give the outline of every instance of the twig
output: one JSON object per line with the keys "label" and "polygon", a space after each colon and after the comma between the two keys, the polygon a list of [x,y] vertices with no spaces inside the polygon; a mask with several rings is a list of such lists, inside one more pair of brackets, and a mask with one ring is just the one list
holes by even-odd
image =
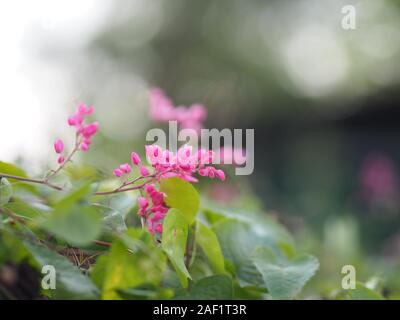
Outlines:
{"label": "twig", "polygon": [[47,180],[43,180],[27,178],[3,173],[0,172],[0,177],[2,177],[16,180],[26,182],[34,183],[39,184],[46,185],[54,189],[61,191],[64,189],[60,187],[48,182]]}
{"label": "twig", "polygon": [[[145,176],[140,176],[132,180],[123,183],[117,188],[113,190],[100,192],[95,192],[94,195],[101,196],[105,195],[109,195],[135,190],[141,190],[144,186],[158,178],[164,174],[170,172],[170,169],[165,171],[156,173],[151,175]],[[42,180],[38,179],[27,178],[19,176],[12,175],[0,172],[0,178],[3,177],[12,179],[20,181],[33,183],[45,185],[59,191],[65,190],[61,187],[53,184],[48,181],[49,177]],[[147,181],[139,185],[128,187],[128,186],[133,184],[144,179],[148,179]],[[61,170],[63,166],[61,166],[55,171],[54,170],[52,176]],[[74,152],[72,152],[69,157],[73,157],[72,156]]]}
{"label": "twig", "polygon": [[111,243],[99,240],[94,240],[93,242],[98,245],[106,247],[111,247],[112,245]]}
{"label": "twig", "polygon": [[79,150],[79,147],[81,143],[81,141],[79,141],[79,135],[77,132],[75,140],[75,145],[73,149],[70,153],[60,165],[56,170],[51,170],[50,175],[46,176],[44,180],[46,182],[52,177],[61,171],[65,166],[68,162],[70,162],[75,153]]}

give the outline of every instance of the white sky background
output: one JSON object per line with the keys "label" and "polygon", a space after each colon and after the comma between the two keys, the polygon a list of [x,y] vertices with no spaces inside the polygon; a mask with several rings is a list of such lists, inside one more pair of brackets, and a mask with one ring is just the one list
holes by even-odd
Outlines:
{"label": "white sky background", "polygon": [[49,155],[53,155],[52,144],[54,133],[61,134],[63,129],[61,124],[65,124],[66,131],[66,104],[72,101],[67,89],[69,80],[59,65],[38,54],[42,44],[48,42],[55,42],[62,44],[61,50],[65,49],[73,52],[86,44],[88,40],[99,27],[106,12],[108,1],[104,0],[69,0],[37,0],[33,1],[25,0],[8,0],[0,2],[0,160],[7,161],[13,161],[22,154],[31,163],[46,159]]}

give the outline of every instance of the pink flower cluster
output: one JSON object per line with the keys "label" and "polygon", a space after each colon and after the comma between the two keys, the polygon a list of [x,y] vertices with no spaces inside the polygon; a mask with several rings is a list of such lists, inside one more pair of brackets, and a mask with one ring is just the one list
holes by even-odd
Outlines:
{"label": "pink flower cluster", "polygon": [[[168,150],[163,150],[159,145],[146,145],[146,156],[148,161],[154,169],[155,175],[157,179],[173,177],[178,177],[189,182],[196,182],[199,180],[192,175],[197,173],[201,176],[207,176],[211,178],[215,177],[223,181],[225,180],[225,175],[223,171],[208,165],[213,161],[214,154],[212,151],[200,150],[194,154],[192,147],[187,145],[180,148],[176,154]],[[165,195],[157,190],[153,184],[146,186],[144,190],[151,202],[144,197],[139,197],[139,215],[146,220],[148,229],[152,234],[157,233],[162,233],[162,222],[168,211],[164,201]]]}
{"label": "pink flower cluster", "polygon": [[225,180],[225,175],[223,171],[214,167],[209,166],[213,161],[215,155],[213,151],[209,150],[200,149],[197,153],[193,152],[193,148],[189,145],[185,145],[178,149],[176,154],[168,150],[163,150],[159,145],[146,145],[146,156],[148,161],[152,166],[160,177],[168,178],[169,177],[178,177],[190,182],[196,182],[199,180],[192,175],[197,172],[201,176],[207,176],[211,178],[215,177],[223,181]]}
{"label": "pink flower cluster", "polygon": [[68,125],[76,127],[77,136],[82,139],[79,144],[80,151],[88,151],[89,147],[91,143],[91,138],[96,134],[98,127],[98,123],[94,122],[89,124],[84,123],[86,116],[93,114],[94,110],[93,106],[88,107],[82,103],[78,105],[76,113],[71,116],[68,120]]}
{"label": "pink flower cluster", "polygon": [[[148,169],[144,166],[140,165],[141,161],[139,156],[137,153],[133,152],[131,154],[131,159],[132,165],[137,166],[139,166],[139,170],[142,177],[146,177],[150,174],[149,173]],[[125,164],[121,164],[118,168],[114,169],[113,174],[117,177],[121,177],[125,175],[130,174],[132,170],[132,166],[127,163],[123,163]]]}
{"label": "pink flower cluster", "polygon": [[[165,194],[161,192],[157,191],[155,185],[150,184],[145,187],[145,192],[149,198],[142,196],[138,198],[139,206],[139,215],[146,220],[148,231],[153,234],[157,233],[161,234],[163,230],[162,222],[164,218],[168,211],[168,209],[165,203]],[[151,206],[149,201],[149,199],[151,200]]]}
{"label": "pink flower cluster", "polygon": [[[148,178],[142,188],[142,196],[138,198],[139,211],[138,213],[144,220],[148,229],[153,235],[162,233],[162,223],[164,218],[168,211],[165,201],[165,194],[157,190],[156,185],[162,178],[178,177],[192,183],[199,180],[193,176],[196,173],[201,176],[220,179],[221,181],[225,181],[225,175],[223,171],[214,167],[209,165],[215,156],[214,152],[201,149],[197,152],[193,152],[192,146],[185,145],[178,149],[176,154],[168,150],[163,150],[159,145],[146,145],[146,156],[147,160],[153,169],[151,176],[149,171],[145,166],[141,165],[141,160],[138,154],[134,152],[131,153],[131,163],[135,166],[139,166],[140,176],[132,181],[125,181],[122,186],[126,186],[141,179]],[[119,177],[130,174],[132,170],[131,164],[123,163],[113,171],[114,176]]]}
{"label": "pink flower cluster", "polygon": [[171,99],[165,95],[165,94],[161,89],[157,88],[153,88],[150,92],[150,117],[153,121],[158,122],[165,122],[169,121],[176,120],[182,128],[190,128],[199,131],[203,127],[203,123],[207,117],[207,111],[202,104],[193,104],[189,107],[179,106],[175,108]]}
{"label": "pink flower cluster", "polygon": [[[89,124],[85,124],[85,117],[89,115],[93,114],[94,110],[93,106],[89,106],[89,107],[82,103],[80,103],[77,108],[77,111],[73,115],[68,118],[68,124],[75,127],[76,131],[76,148],[84,152],[88,151],[91,143],[91,138],[96,134],[98,127],[98,123],[94,122]],[[65,158],[62,154],[64,150],[64,144],[61,139],[57,139],[54,144],[55,153],[59,154],[58,160],[57,160],[59,164],[64,164]]]}

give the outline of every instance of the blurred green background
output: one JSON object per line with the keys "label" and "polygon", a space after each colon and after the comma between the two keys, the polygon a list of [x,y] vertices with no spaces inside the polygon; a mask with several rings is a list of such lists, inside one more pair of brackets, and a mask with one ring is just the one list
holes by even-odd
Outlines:
{"label": "blurred green background", "polygon": [[[21,71],[29,75],[33,92],[39,92],[39,115],[52,115],[46,122],[44,140],[49,145],[54,137],[69,134],[60,124],[79,100],[94,104],[101,129],[91,151],[82,160],[92,163],[106,174],[120,162],[126,160],[131,148],[142,149],[146,131],[153,126],[148,117],[148,89],[153,86],[162,87],[177,104],[204,103],[209,112],[206,128],[255,128],[255,172],[249,177],[230,177],[230,187],[242,189],[243,199],[248,197],[249,188],[266,209],[289,227],[299,239],[299,246],[311,252],[316,252],[322,263],[320,277],[314,281],[324,290],[326,275],[339,279],[341,266],[345,264],[356,264],[361,272],[362,282],[373,276],[383,278],[394,288],[399,288],[400,224],[399,196],[400,132],[400,3],[396,1],[287,0],[255,1],[117,0],[84,2],[81,15],[79,6],[71,7],[71,20],[33,20],[23,40],[34,63]],[[30,163],[19,148],[10,148],[0,154],[4,158],[14,158],[33,167],[32,158],[47,166],[49,153],[32,148]],[[341,25],[343,6],[351,4],[356,8],[356,30],[344,30]],[[1,118],[7,118],[11,111],[3,105],[1,109]],[[8,145],[18,145],[11,137]]]}

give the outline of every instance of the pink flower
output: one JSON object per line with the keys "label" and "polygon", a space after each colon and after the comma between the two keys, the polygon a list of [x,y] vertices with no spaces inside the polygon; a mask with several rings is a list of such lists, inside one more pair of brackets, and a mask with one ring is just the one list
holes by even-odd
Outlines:
{"label": "pink flower", "polygon": [[140,162],[141,161],[139,155],[137,153],[133,152],[131,154],[131,161],[133,165],[138,165]]}
{"label": "pink flower", "polygon": [[119,177],[121,177],[123,174],[122,170],[121,170],[118,168],[113,171],[114,176]]}
{"label": "pink flower", "polygon": [[147,207],[149,204],[148,200],[144,197],[143,198],[142,196],[138,198],[139,207],[142,208],[147,208]]}
{"label": "pink flower", "polygon": [[86,104],[82,103],[81,102],[78,106],[77,114],[78,112],[78,114],[83,116],[92,114],[94,111],[94,110],[93,106],[87,107]]}
{"label": "pink flower", "polygon": [[63,156],[59,156],[57,160],[57,161],[59,164],[63,164],[65,160]]}
{"label": "pink flower", "polygon": [[68,118],[68,123],[70,126],[74,126],[78,128],[77,129],[80,127],[84,120],[84,117],[80,114],[75,114]]}
{"label": "pink flower", "polygon": [[199,131],[203,127],[202,123],[206,120],[207,116],[207,111],[203,105],[199,104],[193,104],[188,108],[181,106],[175,107],[172,101],[161,89],[157,88],[150,89],[150,117],[153,121],[158,122],[168,122],[166,121],[176,120],[181,127],[186,128],[190,128]]}
{"label": "pink flower", "polygon": [[54,146],[55,152],[59,154],[63,152],[64,150],[64,144],[62,140],[61,139],[57,139],[54,143]]}
{"label": "pink flower", "polygon": [[171,99],[166,96],[162,90],[158,88],[155,88],[150,91],[150,117],[153,121],[158,122],[163,122],[167,121],[174,120],[175,115],[174,114],[174,107]]}
{"label": "pink flower", "polygon": [[88,151],[89,147],[89,145],[85,142],[83,142],[80,146],[80,150],[84,152]]}
{"label": "pink flower", "polygon": [[226,180],[225,179],[225,173],[221,170],[216,170],[215,173],[216,177],[218,178],[222,181]]}
{"label": "pink flower", "polygon": [[82,134],[86,139],[90,139],[94,134],[96,134],[98,127],[98,123],[96,122],[89,124],[82,129]]}
{"label": "pink flower", "polygon": [[[199,182],[195,174],[211,178],[217,178],[224,182],[225,174],[223,171],[212,166],[206,166],[206,164],[213,163],[215,154],[211,151],[202,149],[195,153],[192,147],[188,145],[181,146],[176,153],[167,150],[163,150],[159,145],[147,145],[145,147],[147,160],[153,169],[152,173],[156,179],[156,184],[162,178],[178,177],[191,183]],[[168,207],[165,201],[166,194],[157,190],[157,185],[145,183],[143,192],[147,194],[146,197],[140,197],[138,214],[145,219],[149,232],[153,234],[162,232],[163,220],[168,213]],[[142,178],[149,175],[149,170],[141,165],[139,169]],[[131,158],[133,164],[140,164],[140,158],[133,151]]]}
{"label": "pink flower", "polygon": [[129,174],[131,171],[131,166],[129,164],[125,163],[125,164],[120,165],[120,167],[119,167],[122,172],[126,174]]}
{"label": "pink flower", "polygon": [[155,231],[161,234],[163,231],[163,225],[161,224],[157,224],[154,229]]}
{"label": "pink flower", "polygon": [[[91,143],[91,139],[96,133],[98,129],[98,123],[96,122],[89,124],[85,125],[85,117],[94,113],[94,106],[87,106],[83,103],[80,103],[77,107],[76,111],[73,115],[68,118],[68,124],[75,127],[77,135],[77,141],[79,144],[79,149],[84,152],[88,151]],[[55,146],[56,152],[59,146]]]}
{"label": "pink flower", "polygon": [[140,174],[144,177],[148,176],[149,174],[149,172],[147,168],[143,166],[141,166],[140,169]]}

